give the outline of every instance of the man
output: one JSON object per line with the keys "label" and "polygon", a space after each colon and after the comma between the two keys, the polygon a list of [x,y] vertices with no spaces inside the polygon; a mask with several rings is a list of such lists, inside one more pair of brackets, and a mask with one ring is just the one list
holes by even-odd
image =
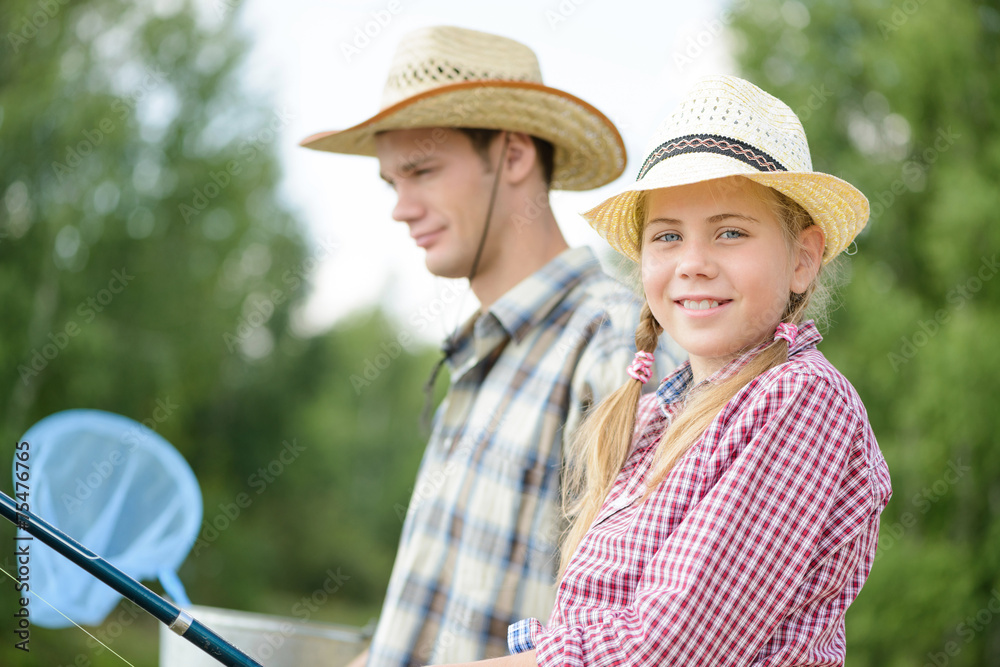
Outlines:
{"label": "man", "polygon": [[[378,156],[381,175],[397,192],[394,218],[407,224],[417,245],[425,250],[427,268],[437,276],[468,279],[482,309],[445,342],[445,360],[452,374],[448,395],[438,410],[408,510],[383,609],[369,653],[351,664],[401,666],[472,660],[506,654],[507,625],[527,616],[547,617],[553,602],[559,536],[562,529],[559,489],[560,468],[568,438],[587,408],[623,383],[635,350],[633,339],[639,311],[635,297],[604,274],[589,248],[569,249],[549,207],[548,189],[588,190],[615,180],[625,167],[625,149],[617,130],[603,114],[572,95],[543,85],[535,54],[522,44],[487,33],[438,26],[411,33],[402,40],[391,67],[380,113],[353,128],[310,136],[301,145],[320,150]],[[678,360],[660,357],[660,370],[671,370]]]}

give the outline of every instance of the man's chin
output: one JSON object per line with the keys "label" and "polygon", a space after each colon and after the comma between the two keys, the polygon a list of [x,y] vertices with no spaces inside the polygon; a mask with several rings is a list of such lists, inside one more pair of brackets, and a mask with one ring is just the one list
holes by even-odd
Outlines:
{"label": "man's chin", "polygon": [[438,277],[454,279],[465,278],[469,277],[470,267],[459,263],[445,261],[440,258],[435,258],[429,252],[425,258],[425,266],[430,273]]}

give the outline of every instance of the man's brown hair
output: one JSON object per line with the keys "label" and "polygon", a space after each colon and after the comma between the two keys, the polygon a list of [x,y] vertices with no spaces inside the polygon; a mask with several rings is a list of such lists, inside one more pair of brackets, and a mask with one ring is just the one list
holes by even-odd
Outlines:
{"label": "man's brown hair", "polygon": [[[477,128],[454,128],[467,136],[470,140],[474,149],[484,162],[489,171],[495,166],[489,163],[489,148],[493,140],[500,134],[500,130]],[[542,168],[543,177],[547,188],[551,186],[551,182],[554,169],[554,157],[555,149],[553,144],[545,140],[531,136],[536,152],[538,161]]]}

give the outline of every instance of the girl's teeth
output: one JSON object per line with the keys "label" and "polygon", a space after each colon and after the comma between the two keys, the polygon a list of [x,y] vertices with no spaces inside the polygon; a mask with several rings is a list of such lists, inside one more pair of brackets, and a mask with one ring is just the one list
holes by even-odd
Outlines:
{"label": "girl's teeth", "polygon": [[699,302],[698,301],[686,300],[684,303],[685,308],[695,310],[701,310],[716,307],[719,305],[717,301],[711,300],[703,300]]}

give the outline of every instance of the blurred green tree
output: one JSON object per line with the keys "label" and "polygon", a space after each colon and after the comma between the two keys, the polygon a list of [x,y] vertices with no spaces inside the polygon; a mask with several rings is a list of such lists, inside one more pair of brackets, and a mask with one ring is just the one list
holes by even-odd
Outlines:
{"label": "blurred green tree", "polygon": [[872,220],[857,241],[858,253],[849,260],[850,280],[823,350],[859,389],[893,476],[894,497],[883,517],[878,558],[869,581],[848,614],[848,662],[855,665],[1000,665],[1000,451],[996,446],[996,392],[1000,353],[993,339],[1000,320],[998,266],[1000,192],[994,183],[1000,172],[1000,88],[996,85],[1000,54],[1000,6],[995,2],[932,3],[921,1],[764,0],[734,3],[730,35],[743,74],[796,109],[809,136],[814,168],[849,179],[870,197]]}
{"label": "blurred green tree", "polygon": [[[363,391],[350,382],[398,331],[376,312],[314,339],[296,335],[292,322],[316,261],[299,223],[278,198],[275,146],[288,117],[241,89],[239,67],[247,45],[233,26],[234,3],[133,3],[122,0],[9,0],[0,5],[0,293],[4,316],[0,328],[0,461],[11,461],[16,440],[34,421],[70,407],[104,409],[150,423],[186,457],[201,483],[205,508],[203,531],[181,574],[195,603],[306,618],[302,605],[332,573],[341,576],[343,592],[307,613],[309,618],[363,623],[378,611],[401,526],[395,507],[406,502],[422,449],[417,423],[420,383],[431,362],[404,349]],[[30,654],[14,649],[13,623],[1,622],[0,665],[119,665],[122,661],[78,630],[32,629]],[[91,632],[138,667],[156,664],[156,622],[123,606],[128,623],[107,622]],[[0,618],[11,620],[18,605],[13,582],[0,583]],[[13,526],[0,526],[0,564],[12,573]],[[253,501],[231,517],[239,493]]]}

